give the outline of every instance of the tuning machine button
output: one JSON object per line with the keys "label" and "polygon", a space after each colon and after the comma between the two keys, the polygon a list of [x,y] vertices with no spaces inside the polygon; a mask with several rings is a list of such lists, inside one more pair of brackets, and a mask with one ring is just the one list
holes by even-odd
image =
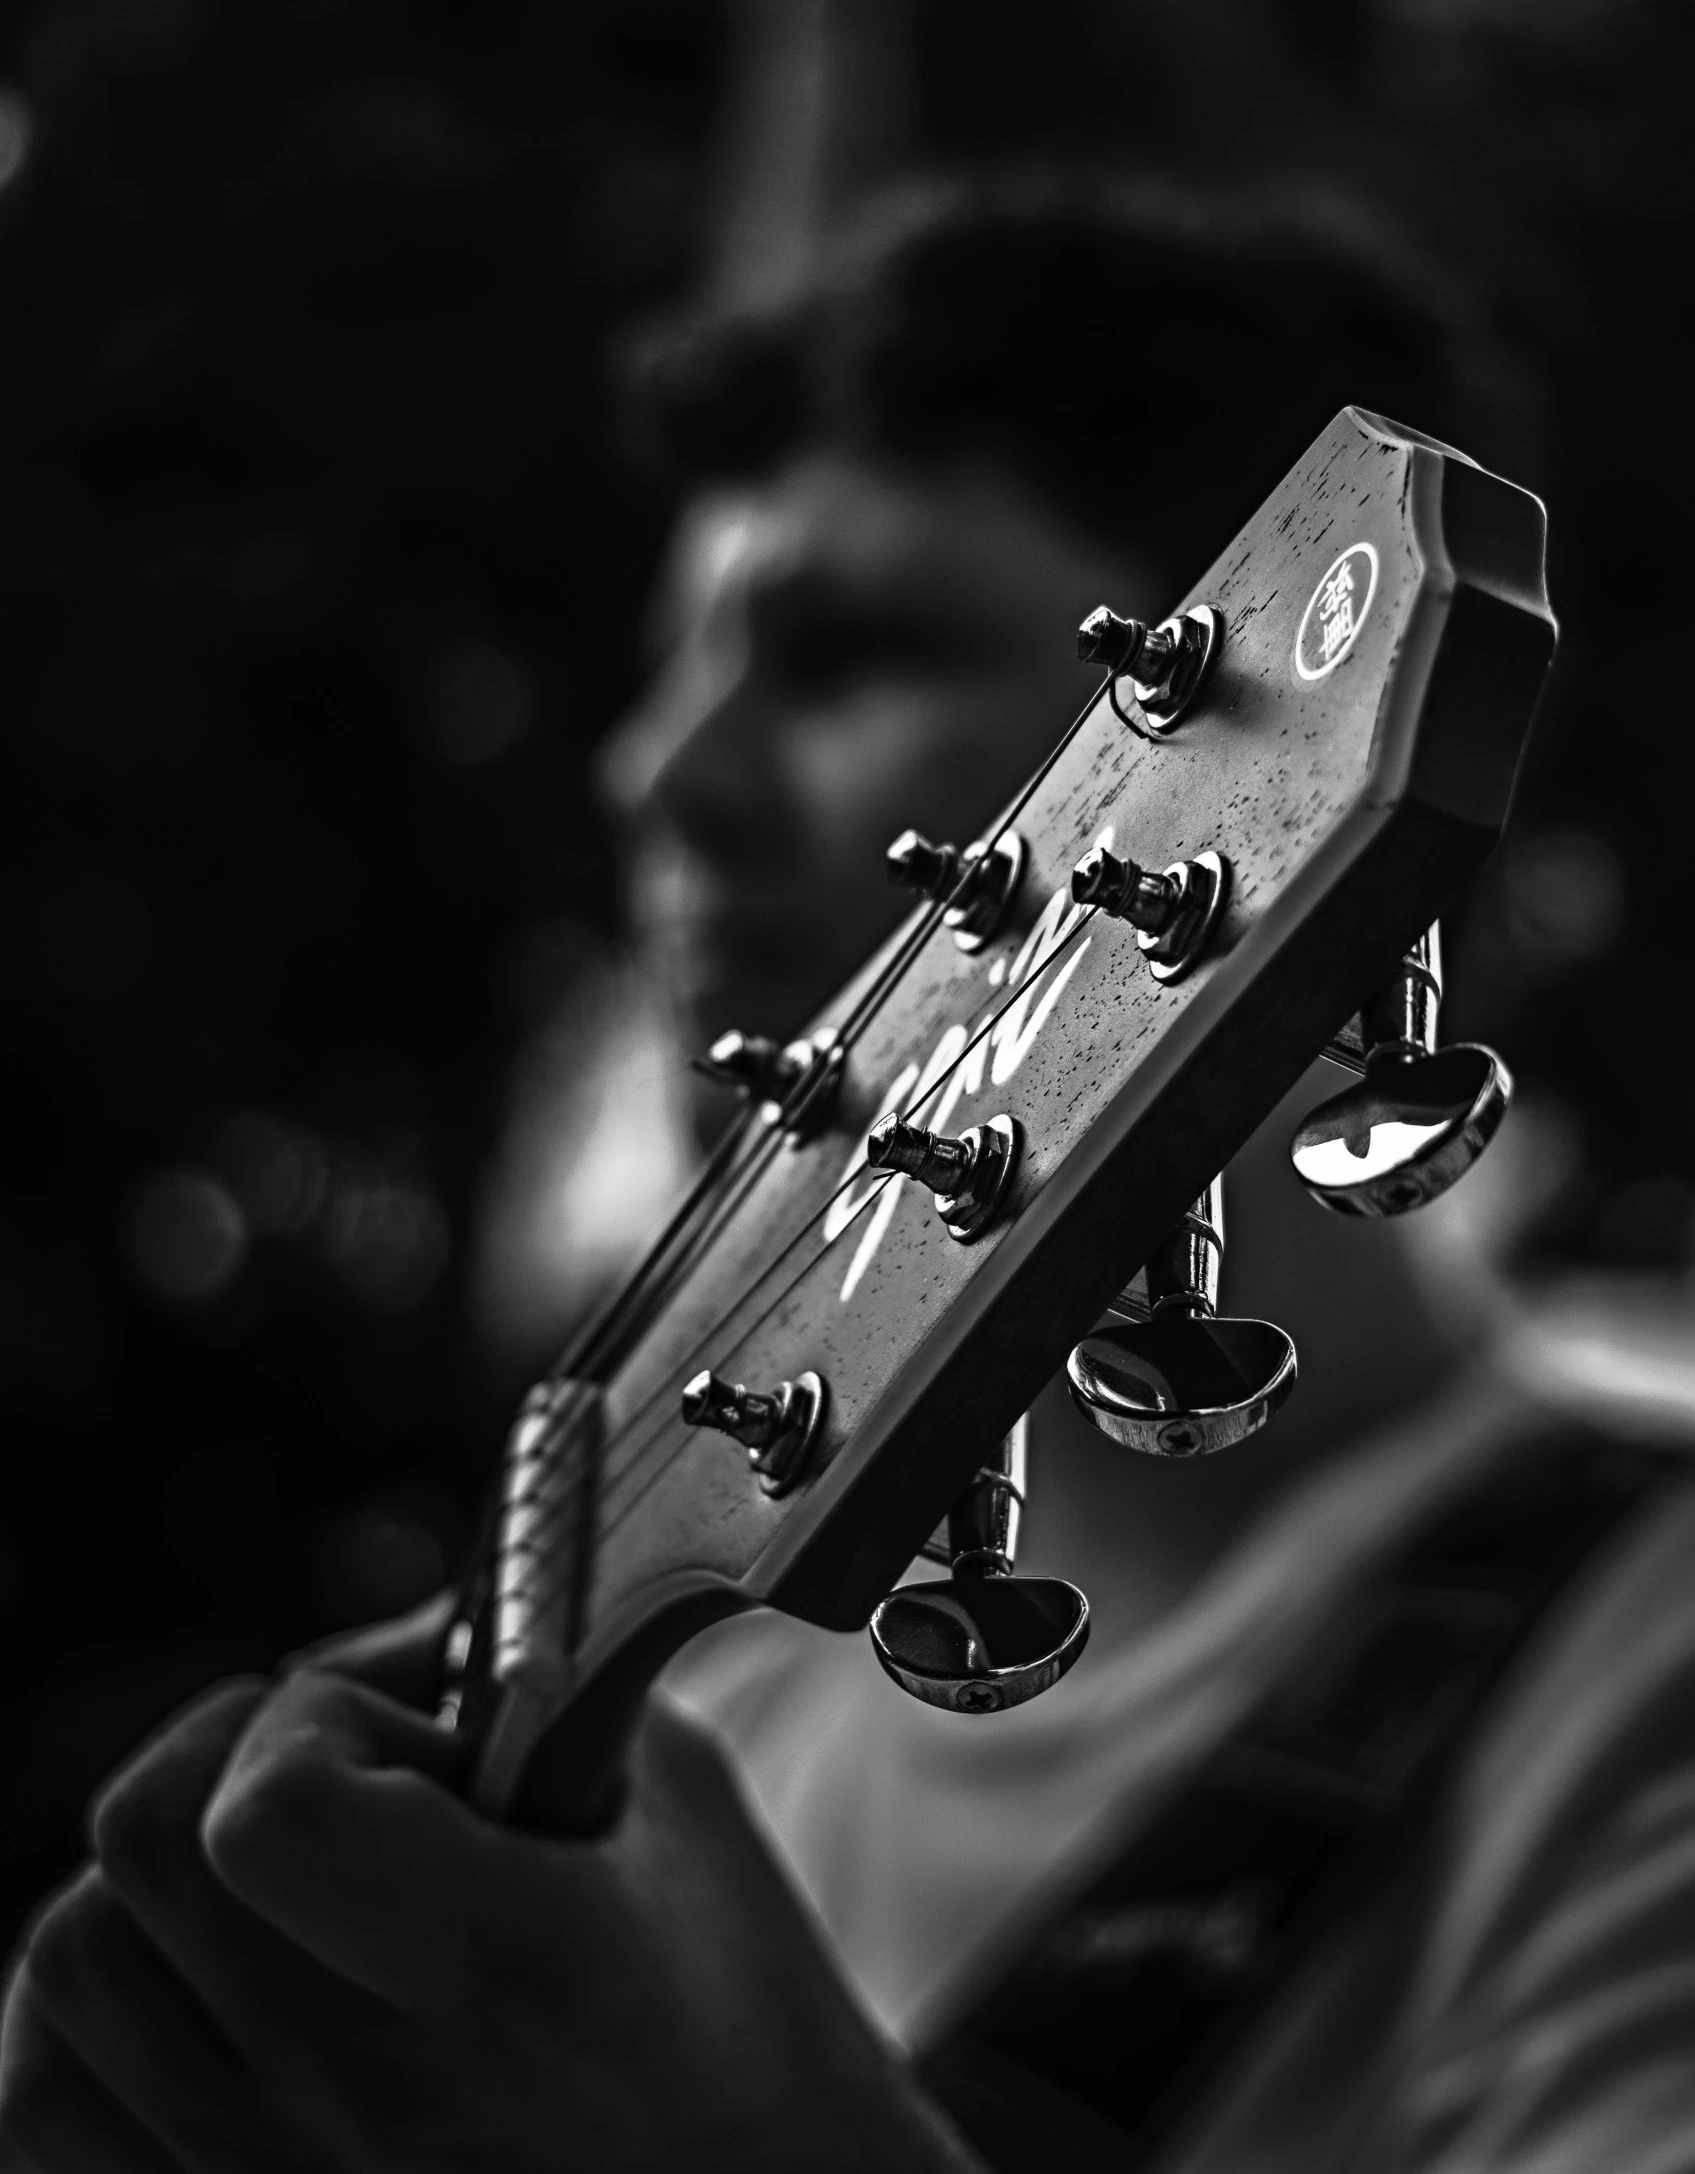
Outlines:
{"label": "tuning machine button", "polygon": [[694,1069],[718,1083],[739,1088],[760,1104],[761,1120],[772,1127],[781,1126],[791,1143],[810,1138],[827,1120],[839,1090],[845,1052],[834,1030],[826,1028],[783,1045],[767,1038],[731,1030],[716,1038],[703,1058],[692,1059]]}
{"label": "tuning machine button", "polygon": [[1481,1155],[1509,1106],[1513,1081],[1503,1061],[1483,1045],[1437,1045],[1442,976],[1439,925],[1434,925],[1404,957],[1395,974],[1326,1053],[1364,1072],[1357,1084],[1315,1108],[1293,1137],[1289,1153],[1296,1172],[1316,1201],[1340,1213],[1387,1218],[1417,1207],[1446,1191]]}
{"label": "tuning machine button", "polygon": [[869,1624],[873,1647],[884,1670],[910,1695],[953,1712],[982,1715],[1023,1703],[1051,1687],[1069,1670],[1087,1643],[1090,1610],[1083,1592],[1065,1580],[1012,1575],[1025,1484],[1027,1421],[1021,1420],[956,1501],[947,1520],[948,1579],[900,1587],[879,1604]]}
{"label": "tuning machine button", "polygon": [[1117,680],[1128,676],[1146,724],[1157,737],[1171,732],[1193,705],[1214,668],[1222,644],[1225,624],[1221,610],[1204,604],[1153,626],[1132,617],[1122,617],[1102,604],[1082,621],[1076,638],[1080,662],[1105,667],[1111,676],[1110,700],[1121,721],[1140,731],[1140,725],[1119,704]]}
{"label": "tuning machine button", "polygon": [[1111,1439],[1146,1453],[1179,1460],[1212,1453],[1257,1432],[1283,1403],[1298,1379],[1295,1347],[1286,1333],[1266,1320],[1218,1318],[1216,1308],[1223,1243],[1222,1185],[1216,1180],[1145,1265],[1149,1317],[1104,1326],[1075,1346],[1067,1363],[1067,1378],[1073,1401],[1088,1420]]}
{"label": "tuning machine button", "polygon": [[1004,919],[1021,882],[1027,858],[1025,843],[1018,832],[1007,830],[991,842],[976,841],[962,850],[950,844],[933,842],[915,829],[906,829],[891,843],[884,857],[888,880],[936,902],[948,902],[943,921],[961,952],[974,953],[988,941]]}
{"label": "tuning machine button", "polygon": [[822,1378],[814,1372],[804,1372],[767,1393],[729,1382],[711,1370],[703,1370],[689,1381],[682,1392],[681,1415],[687,1426],[712,1428],[744,1444],[765,1494],[780,1497],[803,1476],[814,1447],[828,1396]]}
{"label": "tuning machine button", "polygon": [[1210,942],[1229,892],[1229,861],[1209,850],[1157,873],[1097,845],[1076,864],[1071,877],[1071,895],[1076,904],[1095,907],[1109,917],[1125,920],[1138,930],[1137,940],[1154,976],[1163,983],[1177,981],[1191,969]]}
{"label": "tuning machine button", "polygon": [[954,1138],[927,1131],[890,1112],[877,1121],[868,1137],[866,1153],[868,1167],[909,1176],[936,1194],[936,1208],[951,1237],[967,1243],[983,1232],[1000,1203],[1018,1159],[1022,1136],[1015,1120],[1000,1114]]}

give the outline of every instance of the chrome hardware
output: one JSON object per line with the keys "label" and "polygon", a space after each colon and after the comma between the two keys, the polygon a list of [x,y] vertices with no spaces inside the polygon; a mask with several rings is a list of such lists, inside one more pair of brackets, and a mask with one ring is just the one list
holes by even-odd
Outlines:
{"label": "chrome hardware", "polygon": [[688,1426],[713,1428],[744,1444],[763,1491],[772,1497],[786,1493],[802,1476],[814,1446],[828,1395],[821,1377],[810,1370],[766,1393],[749,1390],[745,1385],[729,1383],[711,1370],[703,1370],[688,1382],[681,1395],[681,1416]]}
{"label": "chrome hardware", "polygon": [[1096,907],[1110,917],[1126,920],[1138,930],[1138,945],[1147,957],[1151,973],[1162,982],[1174,982],[1189,971],[1210,941],[1229,891],[1230,865],[1222,856],[1209,850],[1156,874],[1097,845],[1076,864],[1071,876],[1071,895],[1076,904]]}
{"label": "chrome hardware", "polygon": [[1074,1664],[1089,1638],[1089,1608],[1083,1592],[1063,1579],[1017,1577],[1012,1574],[1024,1490],[1027,1424],[1022,1418],[954,1504],[947,1521],[951,1577],[896,1589],[873,1612],[869,1632],[879,1661],[891,1678],[912,1696],[954,1712],[983,1715],[1023,1703],[1051,1687]]}
{"label": "chrome hardware", "polygon": [[983,1231],[1000,1203],[1018,1157],[1021,1136],[1015,1120],[1002,1114],[969,1129],[956,1139],[927,1131],[889,1112],[872,1127],[866,1147],[867,1166],[911,1177],[937,1194],[936,1208],[951,1236],[967,1243]]}
{"label": "chrome hardware", "polygon": [[714,1040],[705,1057],[692,1060],[693,1069],[716,1082],[740,1088],[761,1104],[760,1117],[769,1126],[781,1125],[791,1143],[811,1137],[827,1119],[839,1088],[845,1053],[833,1029],[825,1029],[782,1046],[767,1038],[731,1030]]}
{"label": "chrome hardware", "polygon": [[1112,676],[1110,699],[1122,722],[1141,729],[1119,704],[1116,681],[1128,675],[1144,719],[1157,736],[1171,731],[1193,705],[1216,663],[1224,632],[1223,614],[1213,605],[1201,605],[1152,627],[1137,619],[1118,615],[1104,605],[1089,614],[1079,627],[1077,641],[1080,662],[1104,666]]}
{"label": "chrome hardware", "polygon": [[1154,679],[1164,676],[1176,647],[1174,636],[1164,628],[1153,628],[1136,618],[1119,615],[1103,604],[1088,614],[1077,629],[1077,652],[1080,663],[1103,666],[1118,676],[1131,671],[1139,663],[1145,664]]}
{"label": "chrome hardware", "polygon": [[1481,1044],[1437,1045],[1442,976],[1439,924],[1435,924],[1404,957],[1396,973],[1325,1053],[1364,1075],[1358,1084],[1318,1106],[1293,1136],[1290,1160],[1312,1197],[1337,1212],[1370,1217],[1398,1215],[1439,1196],[1470,1168],[1493,1137],[1510,1102],[1512,1078],[1501,1058]]}
{"label": "chrome hardware", "polygon": [[[1264,1425],[1294,1388],[1298,1370],[1294,1344],[1284,1331],[1267,1321],[1216,1317],[1218,1285],[1223,1246],[1222,1184],[1217,1178],[1146,1263],[1147,1318],[1104,1325],[1074,1348],[1066,1366],[1072,1400],[1089,1421],[1112,1439],[1148,1454],[1185,1459],[1228,1447]],[[1116,1311],[1141,1311],[1127,1292]]]}
{"label": "chrome hardware", "polygon": [[1006,831],[990,844],[980,840],[962,849],[932,842],[915,829],[905,830],[891,843],[884,858],[889,880],[936,902],[950,901],[942,919],[962,952],[972,953],[980,949],[1001,923],[1022,879],[1027,857],[1024,841],[1016,831]]}
{"label": "chrome hardware", "polygon": [[713,1041],[704,1058],[694,1059],[694,1068],[715,1081],[741,1088],[761,1100],[778,1099],[805,1075],[809,1045],[797,1044],[792,1049],[761,1036],[730,1030]]}

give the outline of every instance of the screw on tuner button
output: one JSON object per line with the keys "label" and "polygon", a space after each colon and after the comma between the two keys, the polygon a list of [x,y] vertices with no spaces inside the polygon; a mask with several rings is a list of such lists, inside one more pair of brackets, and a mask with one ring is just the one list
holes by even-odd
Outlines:
{"label": "screw on tuner button", "polygon": [[953,1573],[945,1580],[903,1585],[879,1604],[869,1625],[873,1648],[886,1673],[909,1695],[949,1711],[978,1715],[1004,1710],[1037,1696],[1062,1678],[1082,1652],[1089,1634],[1089,1605],[1079,1588],[1061,1579],[1012,1574],[1024,1488],[1026,1422],[1022,1419],[958,1497],[948,1516],[945,1555]]}
{"label": "screw on tuner button", "polygon": [[1476,1162],[1498,1128],[1511,1100],[1512,1078],[1502,1059],[1480,1044],[1437,1045],[1442,976],[1439,928],[1434,924],[1328,1053],[1364,1071],[1360,1082],[1314,1109],[1290,1143],[1291,1164],[1313,1198],[1339,1213],[1380,1218],[1406,1213],[1443,1193]]}
{"label": "screw on tuner button", "polygon": [[814,1448],[828,1395],[820,1375],[809,1371],[782,1382],[771,1392],[759,1392],[726,1380],[711,1370],[702,1370],[686,1384],[681,1397],[681,1417],[686,1425],[714,1429],[742,1443],[763,1490],[774,1497],[785,1493],[802,1478]]}
{"label": "screw on tuner button", "polygon": [[1104,668],[1111,674],[1110,700],[1121,720],[1138,731],[1141,725],[1120,706],[1116,682],[1128,676],[1143,718],[1156,737],[1172,731],[1195,703],[1215,666],[1224,637],[1224,616],[1216,606],[1199,605],[1154,627],[1132,617],[1122,617],[1103,605],[1091,612],[1079,627],[1077,641],[1079,661]]}
{"label": "screw on tuner button", "polygon": [[[1223,1247],[1222,1188],[1217,1179],[1145,1264],[1148,1318],[1110,1322],[1073,1348],[1066,1374],[1074,1403],[1095,1427],[1117,1442],[1155,1456],[1185,1460],[1226,1448],[1264,1425],[1291,1392],[1297,1377],[1296,1349],[1287,1334],[1269,1321],[1217,1317],[1218,1276]],[[1119,1307],[1131,1309],[1128,1293]]]}
{"label": "screw on tuner button", "polygon": [[1138,943],[1155,977],[1165,983],[1179,980],[1196,963],[1214,934],[1229,891],[1230,866],[1222,856],[1210,850],[1156,873],[1097,845],[1078,862],[1071,876],[1071,894],[1076,904],[1095,907],[1108,917],[1126,920],[1138,930]]}
{"label": "screw on tuner button", "polygon": [[888,880],[935,902],[948,902],[943,920],[961,952],[977,952],[1000,926],[1019,888],[1027,858],[1024,841],[1016,831],[1005,831],[991,843],[979,840],[961,850],[949,843],[936,843],[910,827],[894,839],[884,855]]}
{"label": "screw on tuner button", "polygon": [[866,1152],[868,1167],[911,1177],[935,1193],[937,1210],[951,1237],[968,1243],[985,1229],[1000,1204],[1018,1158],[1022,1138],[1015,1120],[999,1114],[980,1126],[971,1127],[957,1139],[927,1131],[890,1112],[878,1121],[869,1134]]}

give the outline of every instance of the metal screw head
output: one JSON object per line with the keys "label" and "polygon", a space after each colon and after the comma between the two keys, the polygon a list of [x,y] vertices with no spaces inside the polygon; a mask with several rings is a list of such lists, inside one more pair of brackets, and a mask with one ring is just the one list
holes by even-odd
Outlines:
{"label": "metal screw head", "polygon": [[681,1415],[686,1425],[710,1427],[741,1442],[756,1454],[768,1448],[787,1421],[792,1385],[785,1383],[771,1396],[750,1390],[742,1383],[731,1384],[708,1369],[691,1378],[682,1392]]}
{"label": "metal screw head", "polygon": [[1110,917],[1123,919],[1144,932],[1158,935],[1170,924],[1178,908],[1182,886],[1169,875],[1143,869],[1132,860],[1116,856],[1099,845],[1084,856],[1072,871],[1071,890],[1075,903],[1095,906]]}
{"label": "metal screw head", "polygon": [[740,1415],[741,1401],[745,1394],[741,1386],[728,1383],[709,1369],[704,1369],[689,1380],[681,1394],[681,1416],[685,1424],[692,1426],[709,1426],[723,1432],[733,1432]]}
{"label": "metal screw head", "polygon": [[1096,846],[1083,856],[1074,867],[1070,881],[1072,900],[1079,905],[1096,907],[1111,914],[1117,910],[1128,884],[1139,872],[1134,864],[1120,859],[1103,846]]}
{"label": "metal screw head", "polygon": [[937,1209],[949,1234],[963,1243],[976,1238],[994,1216],[1018,1158],[1022,1135],[1015,1121],[1003,1114],[970,1128],[958,1140],[929,1132],[890,1112],[877,1122],[868,1138],[866,1153],[869,1168],[894,1170],[922,1184],[936,1195]]}
{"label": "metal screw head", "polygon": [[784,1049],[766,1037],[729,1030],[712,1042],[704,1059],[696,1060],[696,1069],[714,1080],[744,1088],[757,1095],[778,1095],[798,1077],[802,1068]]}
{"label": "metal screw head", "polygon": [[953,1705],[957,1711],[970,1714],[990,1713],[1001,1710],[1005,1703],[1005,1693],[995,1685],[984,1683],[966,1683],[953,1692]]}
{"label": "metal screw head", "polygon": [[780,1105],[815,1065],[819,1054],[809,1042],[801,1041],[784,1046],[762,1036],[729,1030],[715,1040],[704,1057],[691,1060],[693,1069],[718,1083],[738,1087],[757,1099]]}
{"label": "metal screw head", "polygon": [[952,1195],[967,1181],[973,1159],[970,1148],[963,1142],[935,1134],[902,1119],[892,1111],[877,1121],[867,1140],[867,1160],[870,1167],[895,1171],[913,1178],[939,1194]]}
{"label": "metal screw head", "polygon": [[950,844],[937,844],[910,827],[901,833],[889,846],[885,855],[885,870],[890,882],[916,891],[932,899],[945,898],[951,893],[960,870],[961,858],[959,850]]}
{"label": "metal screw head", "polygon": [[681,1415],[686,1425],[712,1428],[743,1444],[765,1494],[785,1494],[802,1476],[817,1437],[827,1397],[826,1385],[818,1374],[808,1371],[780,1383],[771,1394],[750,1391],[743,1384],[731,1384],[708,1369],[693,1377],[682,1392]]}
{"label": "metal screw head", "polygon": [[1103,604],[1090,613],[1078,627],[1077,652],[1080,663],[1105,667],[1118,675],[1130,670],[1137,662],[1148,635],[1146,623],[1132,617],[1122,617]]}

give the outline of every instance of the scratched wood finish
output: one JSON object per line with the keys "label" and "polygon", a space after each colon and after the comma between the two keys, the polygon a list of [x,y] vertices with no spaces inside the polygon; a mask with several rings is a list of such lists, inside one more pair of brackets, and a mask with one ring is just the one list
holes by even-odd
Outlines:
{"label": "scratched wood finish", "polygon": [[[1184,601],[1219,604],[1228,626],[1220,664],[1199,706],[1165,742],[1137,740],[1102,702],[1015,820],[1031,855],[1015,914],[991,946],[965,957],[940,930],[853,1047],[833,1124],[808,1146],[773,1153],[727,1226],[611,1380],[580,1654],[585,1680],[638,1650],[644,1669],[699,1621],[750,1602],[771,1602],[836,1627],[857,1626],[909,1562],[991,1440],[1010,1425],[1161,1237],[1495,842],[1554,633],[1542,582],[1542,513],[1536,501],[1409,431],[1345,410]],[[936,1077],[1057,941],[1051,965],[918,1115],[945,1131],[1006,1112],[1023,1126],[1023,1155],[1002,1213],[975,1245],[948,1238],[925,1191],[909,1181],[865,1182],[820,1224],[875,1117]],[[1068,944],[1070,868],[1100,840],[1154,867],[1214,847],[1233,865],[1229,908],[1204,962],[1175,987],[1154,981],[1128,927],[1096,915]],[[780,1501],[759,1492],[734,1441],[680,1423],[680,1385],[703,1364],[758,1387],[812,1367],[830,1387],[822,1445],[807,1482]],[[1377,585],[1351,650],[1326,678],[1306,682],[1294,670],[1297,628],[1321,578],[1341,552],[1364,541],[1377,550]],[[883,962],[880,957],[819,1018],[840,1022]]]}

